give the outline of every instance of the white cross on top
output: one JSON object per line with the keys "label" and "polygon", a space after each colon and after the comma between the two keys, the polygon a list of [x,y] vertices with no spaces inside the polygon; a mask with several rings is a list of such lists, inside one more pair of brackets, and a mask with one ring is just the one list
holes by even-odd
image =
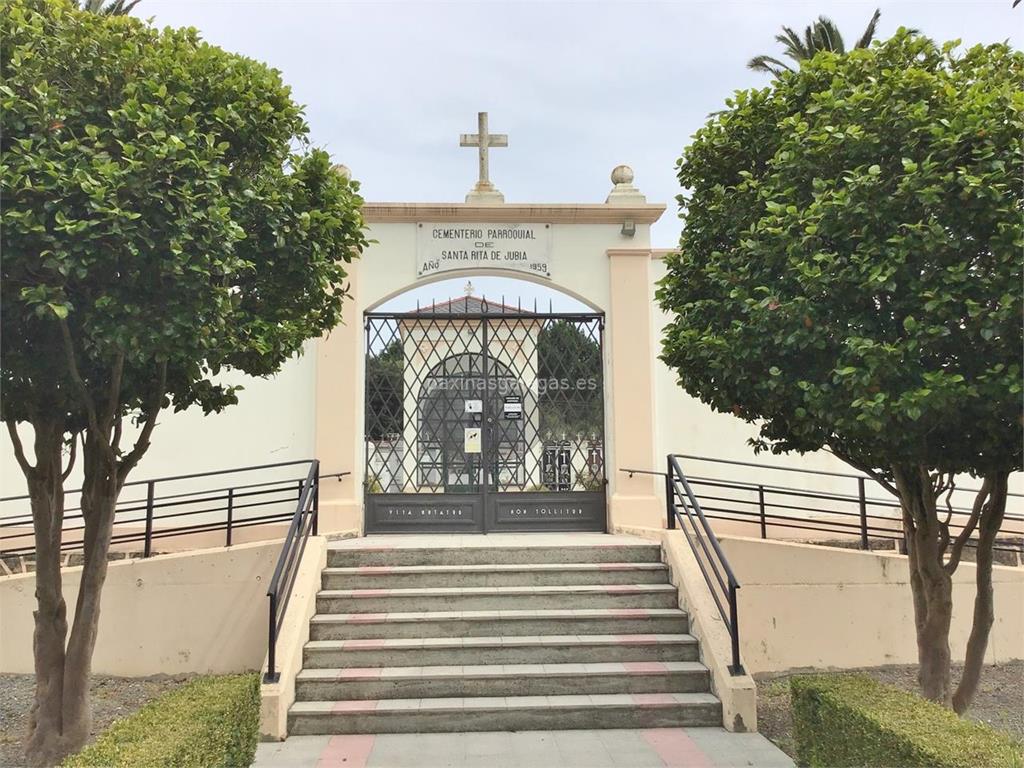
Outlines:
{"label": "white cross on top", "polygon": [[489,134],[488,129],[488,112],[479,112],[478,117],[478,134],[461,134],[460,141],[460,147],[477,147],[479,154],[479,178],[476,189],[481,191],[493,189],[489,179],[489,169],[488,152],[490,147],[508,147],[508,134]]}

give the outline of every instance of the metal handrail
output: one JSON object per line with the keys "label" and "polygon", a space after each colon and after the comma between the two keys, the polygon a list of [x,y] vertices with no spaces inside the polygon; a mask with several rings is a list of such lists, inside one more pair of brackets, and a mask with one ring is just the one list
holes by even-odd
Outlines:
{"label": "metal handrail", "polygon": [[[670,454],[667,458],[667,470],[665,474],[667,529],[674,530],[679,525],[699,567],[722,620],[730,634],[732,663],[729,668],[732,675],[741,675],[745,673],[741,662],[737,591],[740,585],[705,515],[684,474],[676,456]],[[728,601],[728,612],[724,606],[715,583]],[[687,531],[686,522],[694,535]]]}
{"label": "metal handrail", "polygon": [[283,622],[305,548],[310,534],[317,536],[319,503],[319,460],[313,459],[305,480],[271,580],[266,593],[269,598],[267,671],[264,676],[264,683],[277,683],[280,676],[276,668],[276,647],[277,637]]}
{"label": "metal handrail", "polygon": [[[231,475],[311,464],[312,460],[297,460],[170,476],[137,481],[133,484],[145,486],[145,497],[120,501],[116,507],[111,542],[120,545],[133,542],[143,542],[143,558],[153,555],[153,541],[177,535],[184,536],[224,531],[224,545],[231,546],[235,530],[289,521],[295,512],[291,507],[304,487],[302,478],[293,476],[274,480],[233,485],[223,482],[212,483],[215,487],[157,495],[161,483]],[[31,539],[32,512],[16,512],[0,516],[0,557],[31,556],[35,554],[34,543],[13,547],[14,540]],[[79,507],[67,508],[64,520],[61,552],[72,552],[82,547],[83,516]],[[28,501],[28,496],[3,497],[0,502]],[[319,477],[341,479],[351,473],[339,472]],[[217,518],[197,523],[196,516],[209,516]],[[80,491],[68,491],[69,496]]]}
{"label": "metal handrail", "polygon": [[[861,549],[870,550],[872,539],[898,542],[903,540],[902,530],[884,526],[882,522],[899,523],[899,518],[877,514],[877,509],[899,507],[896,499],[883,500],[867,495],[868,476],[840,475],[857,481],[857,493],[822,492],[811,489],[767,484],[746,480],[725,480],[718,478],[688,475],[687,482],[701,500],[705,518],[759,526],[761,539],[767,539],[770,528],[786,528],[804,531],[859,536]],[[1024,537],[1024,516],[1008,512],[1004,518],[1003,535]],[[955,535],[962,530],[971,513],[959,508],[944,508],[943,513],[949,513],[950,535]],[[646,469],[623,468],[618,470],[632,476],[637,474],[667,477],[665,472]],[[1020,553],[1020,546],[1001,545],[997,542],[994,548],[996,552]],[[968,547],[977,547],[976,538],[966,542]],[[740,465],[761,466],[738,461]],[[731,463],[715,459],[720,463]]]}
{"label": "metal handrail", "polygon": [[[870,479],[866,474],[843,473],[823,470],[812,470],[801,468],[741,461],[684,454],[674,454],[680,458],[704,462],[740,466],[810,475],[827,476],[851,479]],[[964,487],[956,489],[965,492],[977,493],[981,489]],[[1024,497],[1024,493],[1007,492],[1007,496]]]}

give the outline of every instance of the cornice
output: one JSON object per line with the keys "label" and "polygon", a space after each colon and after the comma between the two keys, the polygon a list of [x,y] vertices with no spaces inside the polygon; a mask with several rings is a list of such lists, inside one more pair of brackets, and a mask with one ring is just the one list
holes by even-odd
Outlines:
{"label": "cornice", "polygon": [[539,223],[574,224],[621,224],[629,220],[638,225],[648,225],[657,221],[667,208],[662,204],[615,205],[597,204],[503,204],[497,205],[462,203],[410,203],[368,202],[361,208],[366,223],[402,223],[459,221],[466,222]]}
{"label": "cornice", "polygon": [[615,248],[606,250],[606,254],[609,258],[620,257],[631,257],[650,258],[652,254],[651,248]]}

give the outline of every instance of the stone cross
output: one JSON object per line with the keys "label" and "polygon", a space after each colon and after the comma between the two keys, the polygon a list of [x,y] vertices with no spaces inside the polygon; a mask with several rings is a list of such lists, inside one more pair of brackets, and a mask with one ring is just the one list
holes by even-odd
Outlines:
{"label": "stone cross", "polygon": [[475,188],[476,192],[492,192],[494,188],[489,179],[489,167],[488,152],[490,147],[508,147],[508,134],[489,134],[488,129],[488,112],[479,112],[478,117],[478,134],[461,134],[460,141],[460,147],[477,147],[479,155],[479,179]]}

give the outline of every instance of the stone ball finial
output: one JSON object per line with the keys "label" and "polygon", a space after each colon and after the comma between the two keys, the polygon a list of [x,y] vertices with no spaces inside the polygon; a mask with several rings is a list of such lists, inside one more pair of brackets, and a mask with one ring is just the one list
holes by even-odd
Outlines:
{"label": "stone ball finial", "polygon": [[634,173],[631,167],[623,164],[615,167],[611,173],[611,180],[614,185],[606,200],[607,204],[631,205],[646,202],[644,195],[633,185]]}
{"label": "stone ball finial", "polygon": [[628,185],[632,183],[634,179],[634,172],[632,168],[627,165],[618,165],[611,171],[611,180],[615,185],[624,184]]}
{"label": "stone ball finial", "polygon": [[352,176],[351,171],[346,165],[342,164],[336,164],[332,166],[332,170],[347,180],[351,180]]}

